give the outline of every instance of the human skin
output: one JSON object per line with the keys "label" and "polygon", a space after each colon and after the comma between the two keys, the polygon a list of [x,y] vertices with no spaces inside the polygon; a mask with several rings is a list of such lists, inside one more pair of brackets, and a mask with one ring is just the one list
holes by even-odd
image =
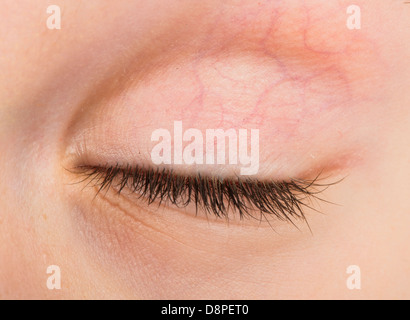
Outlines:
{"label": "human skin", "polygon": [[[62,10],[61,30],[49,30],[46,26],[48,1],[20,1],[2,0],[0,27],[0,254],[0,299],[68,299],[72,298],[197,299],[404,299],[410,297],[409,227],[410,223],[410,145],[410,91],[407,86],[410,73],[410,5],[391,0],[358,0],[353,3],[361,8],[362,27],[359,31],[346,28],[346,10],[352,1],[215,1],[170,0],[130,1],[54,1]],[[325,184],[343,180],[323,191],[321,197],[333,203],[317,202],[305,212],[309,224],[296,222],[298,228],[284,221],[221,220],[169,206],[151,206],[131,196],[118,196],[112,191],[96,196],[96,188],[85,186],[73,167],[111,163],[150,164],[149,152],[154,144],[150,138],[155,128],[171,129],[176,120],[182,120],[184,128],[252,128],[260,131],[260,169],[256,179],[278,181],[289,178],[312,179],[321,173]],[[175,169],[186,174],[196,171],[230,177],[240,167],[203,165],[195,168],[184,166]],[[46,283],[50,264],[61,268],[62,290],[48,290]],[[352,265],[361,267],[361,290],[349,290],[347,268]]]}

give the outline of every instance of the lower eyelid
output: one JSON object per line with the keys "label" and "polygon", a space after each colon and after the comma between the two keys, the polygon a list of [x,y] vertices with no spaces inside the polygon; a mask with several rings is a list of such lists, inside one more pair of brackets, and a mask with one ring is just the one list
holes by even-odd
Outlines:
{"label": "lower eyelid", "polygon": [[[243,219],[235,218],[235,214],[231,211],[228,215],[228,218],[222,219],[212,215],[206,214],[202,211],[197,211],[195,205],[190,205],[185,208],[178,208],[173,206],[163,205],[162,206],[157,203],[148,206],[144,200],[136,198],[134,194],[130,193],[124,193],[120,195],[113,188],[95,196],[98,191],[98,187],[91,187],[90,194],[94,199],[88,204],[91,205],[103,214],[112,214],[116,216],[125,217],[125,219],[131,219],[135,225],[153,231],[162,233],[165,229],[185,228],[189,225],[189,230],[196,228],[202,232],[209,233],[217,232],[223,235],[227,229],[238,227],[243,230],[256,231],[265,229],[272,233],[272,227],[276,231],[289,228],[290,224],[277,220],[271,219],[269,222],[262,218],[257,219],[257,212],[253,218],[249,216]],[[301,227],[306,224],[301,223]]]}
{"label": "lower eyelid", "polygon": [[[172,209],[156,209],[146,207],[133,201],[125,201],[117,196],[113,190],[108,191],[106,195],[101,194],[92,202],[89,198],[94,196],[94,189],[89,187],[83,200],[79,202],[78,196],[73,199],[76,203],[75,225],[78,233],[77,238],[90,253],[95,262],[111,272],[121,273],[128,282],[126,288],[130,285],[129,281],[136,281],[136,288],[140,288],[145,282],[148,277],[175,271],[181,271],[181,277],[187,274],[176,264],[176,260],[183,261],[184,268],[189,267],[193,276],[202,263],[209,263],[208,267],[218,273],[227,262],[233,259],[238,263],[238,267],[250,260],[254,262],[267,257],[271,260],[289,254],[295,245],[299,246],[300,241],[311,237],[307,229],[303,236],[300,231],[286,224],[273,223],[274,232],[270,226],[257,223],[250,224],[237,221],[228,224],[224,222],[196,218]],[[231,255],[235,248],[244,254],[239,256]]]}

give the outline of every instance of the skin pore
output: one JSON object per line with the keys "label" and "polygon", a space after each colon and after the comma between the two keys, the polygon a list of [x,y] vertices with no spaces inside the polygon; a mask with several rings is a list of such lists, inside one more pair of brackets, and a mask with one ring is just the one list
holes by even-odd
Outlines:
{"label": "skin pore", "polygon": [[[143,1],[54,1],[62,10],[62,30],[47,30],[47,1],[6,1],[0,22],[0,164],[0,298],[162,298],[166,299],[377,298],[409,298],[409,183],[406,178],[410,172],[408,137],[410,133],[410,94],[408,88],[410,47],[404,40],[410,36],[410,8],[401,1],[354,1],[361,8],[362,29],[349,31],[346,26],[348,1],[167,0]],[[233,219],[229,222],[199,213],[195,218],[195,208],[150,205],[126,193],[119,196],[111,189],[96,196],[97,189],[78,182],[83,178],[71,170],[77,166],[114,164],[151,165],[150,152],[155,144],[150,134],[159,127],[172,131],[176,120],[183,122],[183,128],[260,129],[260,169],[255,178],[265,181],[282,181],[290,178],[313,179],[321,172],[326,184],[345,178],[319,195],[334,204],[318,201],[305,211],[309,225],[300,220],[296,226],[273,218],[267,221]],[[201,173],[231,178],[238,172],[236,166],[175,166],[180,174]],[[62,275],[62,290],[48,290],[46,269],[49,265],[59,265]],[[352,265],[360,266],[362,276],[362,290],[348,290],[346,269]]]}

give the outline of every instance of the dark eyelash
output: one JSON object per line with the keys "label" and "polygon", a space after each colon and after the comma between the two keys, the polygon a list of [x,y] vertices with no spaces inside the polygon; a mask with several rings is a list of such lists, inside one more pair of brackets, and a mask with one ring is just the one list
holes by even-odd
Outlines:
{"label": "dark eyelash", "polygon": [[76,171],[86,175],[82,182],[88,180],[87,186],[91,183],[99,188],[97,194],[114,186],[119,194],[126,188],[130,189],[138,198],[145,199],[149,205],[155,202],[160,204],[169,203],[178,207],[186,207],[192,203],[196,206],[196,210],[202,209],[205,213],[210,213],[220,218],[228,218],[229,209],[239,214],[240,218],[249,217],[254,217],[254,212],[258,210],[261,219],[267,220],[266,215],[273,216],[280,220],[284,220],[294,224],[294,220],[306,220],[303,208],[307,207],[316,210],[311,207],[312,199],[324,200],[316,195],[335,183],[319,184],[319,174],[314,180],[302,180],[294,179],[278,182],[271,181],[267,182],[246,178],[225,179],[218,177],[207,177],[199,174],[188,176],[184,176],[167,169],[135,167],[115,165],[117,166],[79,166]]}

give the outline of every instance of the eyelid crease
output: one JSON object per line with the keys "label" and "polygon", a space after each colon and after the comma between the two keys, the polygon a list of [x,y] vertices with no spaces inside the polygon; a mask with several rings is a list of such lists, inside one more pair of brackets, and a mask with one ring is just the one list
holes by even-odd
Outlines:
{"label": "eyelid crease", "polygon": [[[191,204],[195,204],[196,215],[200,209],[207,214],[212,214],[219,218],[229,219],[229,211],[239,214],[241,220],[246,217],[269,221],[266,216],[272,216],[281,221],[287,221],[295,226],[296,220],[302,220],[309,226],[303,209],[307,208],[318,211],[312,207],[312,200],[328,202],[317,195],[338,182],[321,184],[319,178],[320,174],[311,180],[291,179],[287,181],[263,181],[252,178],[238,178],[207,177],[200,174],[184,176],[164,168],[146,168],[138,166],[122,166],[118,165],[112,166],[78,166],[72,171],[85,177],[77,183],[87,182],[86,186],[91,185],[98,188],[96,196],[101,192],[113,188],[120,194],[127,188],[139,199],[143,199],[150,205],[156,202],[160,205],[169,203],[181,209]],[[259,219],[253,215],[255,211],[260,213]]]}

